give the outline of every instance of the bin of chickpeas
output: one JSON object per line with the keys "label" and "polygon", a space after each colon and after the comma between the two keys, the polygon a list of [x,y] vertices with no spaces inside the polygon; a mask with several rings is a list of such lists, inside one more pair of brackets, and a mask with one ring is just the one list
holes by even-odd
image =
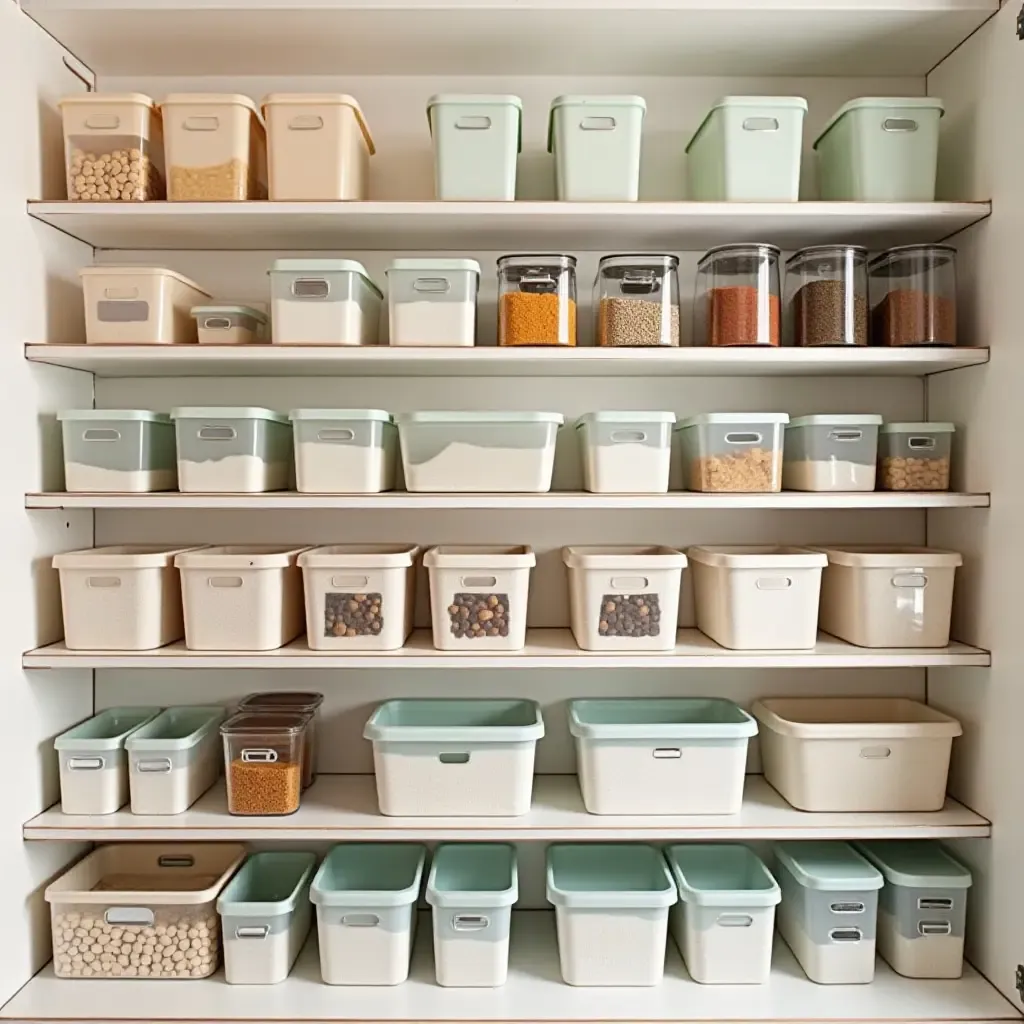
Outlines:
{"label": "bin of chickpeas", "polygon": [[889,491],[944,491],[950,489],[950,465],[951,443],[955,427],[952,423],[887,423],[880,428],[877,482],[879,489]]}

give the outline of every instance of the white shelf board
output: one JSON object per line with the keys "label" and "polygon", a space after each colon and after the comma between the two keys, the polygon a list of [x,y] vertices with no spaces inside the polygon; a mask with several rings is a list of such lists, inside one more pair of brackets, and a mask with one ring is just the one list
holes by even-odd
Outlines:
{"label": "white shelf board", "polygon": [[600,653],[579,650],[569,629],[529,629],[526,647],[522,652],[500,653],[445,652],[434,649],[430,630],[416,630],[402,649],[390,652],[339,653],[310,651],[304,636],[279,650],[253,653],[188,651],[181,641],[153,651],[69,651],[61,641],[23,654],[22,667],[33,669],[85,668],[96,669],[180,669],[184,668],[247,669],[263,668],[314,669],[408,669],[431,668],[460,669],[547,668],[570,669],[621,668],[783,668],[989,667],[992,660],[989,652],[957,642],[940,649],[869,649],[857,647],[822,633],[815,648],[809,651],[731,651],[721,647],[695,629],[680,629],[674,652]]}
{"label": "white shelf board", "polygon": [[544,74],[551,75],[924,75],[999,8],[998,0],[443,0],[216,0],[21,0],[26,12],[100,75],[285,75],[289,74],[408,75],[449,74],[453,67],[468,75]]}

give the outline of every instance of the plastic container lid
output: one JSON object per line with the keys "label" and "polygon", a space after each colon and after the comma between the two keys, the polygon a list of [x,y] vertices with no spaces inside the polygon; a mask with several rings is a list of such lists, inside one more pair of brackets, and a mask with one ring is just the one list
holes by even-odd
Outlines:
{"label": "plastic container lid", "polygon": [[635,95],[562,95],[557,97],[552,101],[549,113],[547,152],[553,152],[554,142],[554,119],[556,110],[562,107],[590,107],[601,108],[614,107],[640,109],[642,119],[646,112],[646,102],[642,97]]}
{"label": "plastic container lid", "polygon": [[276,273],[289,274],[310,274],[353,273],[363,278],[378,296],[382,298],[382,291],[369,275],[364,265],[357,261],[346,259],[304,258],[274,259],[268,274],[272,275]]}
{"label": "plastic container lid", "polygon": [[788,424],[790,420],[788,414],[780,413],[708,413],[688,418],[678,422],[675,429],[681,430],[696,426],[717,424],[730,425],[763,425]]}
{"label": "plastic container lid", "polygon": [[311,885],[310,898],[315,905],[338,907],[371,907],[386,908],[410,905],[418,900],[426,850],[422,845],[409,843],[347,843],[334,846],[326,856]]}
{"label": "plastic container lid", "polygon": [[578,429],[586,425],[604,424],[658,424],[662,423],[675,424],[676,416],[673,412],[661,411],[599,411],[585,414],[577,421],[576,428]]}
{"label": "plastic container lid", "polygon": [[272,691],[249,694],[238,703],[238,711],[259,712],[267,710],[280,710],[313,713],[319,708],[324,699],[324,695],[314,691]]}
{"label": "plastic container lid", "polygon": [[430,743],[459,741],[469,743],[522,742],[539,740],[544,734],[544,725],[538,703],[530,700],[502,699],[441,699],[392,700],[380,705],[371,716],[364,729],[364,738],[374,741],[392,741]]}
{"label": "plastic container lid", "polygon": [[824,553],[809,548],[779,545],[738,545],[734,546],[696,546],[687,549],[687,554],[691,561],[716,568],[741,569],[761,568],[766,569],[803,569],[824,568],[827,564],[827,557]]}
{"label": "plastic container lid", "polygon": [[518,877],[516,851],[511,845],[483,843],[442,844],[435,852],[426,890],[426,900],[432,906],[448,909],[467,908],[490,908],[511,906],[518,900]]}
{"label": "plastic container lid", "polygon": [[839,548],[815,546],[814,550],[820,550],[826,555],[830,564],[859,568],[890,568],[895,569],[911,567],[932,568],[949,568],[963,565],[963,558],[959,553],[924,547],[879,545],[851,545]]}
{"label": "plastic container lid", "polygon": [[937,422],[939,423],[920,422],[918,423],[886,423],[880,429],[880,433],[884,434],[901,433],[953,433],[956,429],[954,423]]}
{"label": "plastic container lid", "polygon": [[186,569],[271,569],[286,568],[296,564],[299,554],[306,550],[305,546],[294,547],[275,545],[225,545],[206,547],[184,552],[175,557],[175,567]]}
{"label": "plastic container lid", "polygon": [[800,884],[810,889],[830,891],[868,891],[882,889],[883,879],[881,873],[847,843],[818,841],[776,843],[775,853],[779,861],[786,866]]}
{"label": "plastic container lid", "polygon": [[317,420],[375,422],[394,423],[393,417],[387,411],[372,409],[312,409],[305,408],[291,410],[288,415],[288,419],[292,421],[313,421]]}
{"label": "plastic container lid", "polygon": [[881,426],[884,420],[880,415],[870,414],[842,414],[838,415],[824,414],[815,414],[795,418],[790,420],[788,426],[790,430],[800,427],[821,426]]}
{"label": "plastic container lid", "polygon": [[212,297],[205,289],[194,281],[180,273],[166,268],[150,267],[118,266],[102,266],[89,266],[81,268],[78,272],[81,279],[93,276],[100,277],[141,277],[168,276],[203,294],[208,298]]}
{"label": "plastic container lid", "polygon": [[961,736],[962,728],[959,722],[930,706],[905,698],[870,697],[866,698],[780,698],[755,701],[751,707],[753,716],[777,734],[804,740],[813,739],[932,739]]}
{"label": "plastic container lid", "polygon": [[944,116],[944,105],[942,100],[934,97],[906,97],[902,98],[880,97],[862,97],[847,102],[832,116],[813,144],[815,150],[822,140],[841,118],[852,111],[864,109],[884,110],[893,108],[939,110],[940,116]]}
{"label": "plastic container lid", "polygon": [[254,101],[249,97],[243,94],[219,93],[173,93],[166,96],[160,105],[161,109],[166,106],[181,105],[222,105],[242,106],[251,111],[258,121],[262,124],[261,115]]}
{"label": "plastic container lid", "polygon": [[436,272],[455,271],[467,271],[475,273],[478,279],[482,271],[478,261],[470,259],[453,258],[449,259],[429,258],[400,258],[392,261],[384,273],[389,274],[394,271],[411,271],[415,272],[426,271]]}
{"label": "plastic container lid", "polygon": [[544,412],[484,411],[463,412],[457,411],[419,411],[415,412],[396,414],[395,421],[399,424],[460,424],[507,423],[519,424],[524,423],[552,423],[560,425],[564,423],[564,416],[559,413]]}
{"label": "plastic container lid", "polygon": [[943,888],[966,889],[972,885],[972,874],[941,846],[933,841],[909,840],[867,841],[854,844],[856,850],[881,871],[888,884],[918,888],[939,887]]}
{"label": "plastic container lid", "polygon": [[731,701],[719,698],[621,698],[572,700],[569,704],[569,731],[575,737],[596,740],[621,739],[740,739],[757,735],[757,725],[753,718]]}
{"label": "plastic container lid", "polygon": [[223,916],[262,918],[282,916],[295,910],[299,899],[316,866],[317,854],[298,851],[265,851],[250,855],[217,899],[217,912]]}
{"label": "plastic container lid", "polygon": [[567,567],[575,569],[604,569],[626,571],[637,570],[681,569],[687,566],[687,557],[682,552],[663,546],[592,545],[594,546],[570,546],[562,549],[563,562]]}
{"label": "plastic container lid", "polygon": [[453,105],[458,106],[507,106],[512,107],[516,110],[518,117],[517,142],[517,152],[522,152],[522,101],[518,96],[506,94],[489,95],[485,94],[436,94],[428,100],[427,109],[428,124],[432,133],[432,125],[430,115],[431,108],[435,106]]}
{"label": "plastic container lid", "polygon": [[304,731],[311,719],[311,714],[295,711],[281,711],[272,712],[266,711],[239,711],[221,724],[220,731],[221,735],[245,735],[249,734],[262,735],[269,733],[295,735]]}
{"label": "plastic container lid", "polygon": [[869,251],[866,247],[842,244],[821,244],[802,248],[795,252],[786,262],[787,269],[798,265],[806,260],[820,259],[828,256],[845,257],[850,256],[864,260],[868,258]]}
{"label": "plastic container lid", "polygon": [[148,95],[133,92],[127,93],[104,93],[90,92],[83,94],[77,94],[63,97],[57,102],[60,108],[67,106],[95,106],[123,104],[137,104],[144,105],[154,110],[158,109],[156,102]]}
{"label": "plastic container lid", "polygon": [[798,109],[806,113],[808,106],[806,99],[798,97],[760,96],[726,96],[717,101],[711,108],[687,144],[686,149],[687,154],[690,149],[716,110],[737,107],[763,109],[767,111],[783,109]]}
{"label": "plastic container lid", "polygon": [[668,907],[677,902],[677,890],[664,858],[659,850],[646,844],[628,843],[612,844],[589,843],[585,844],[553,844],[547,848],[547,898],[553,905],[577,909],[639,909]]}
{"label": "plastic container lid", "polygon": [[124,746],[131,751],[183,751],[195,746],[207,735],[220,725],[225,716],[225,710],[218,706],[177,706],[165,710],[129,736]]}
{"label": "plastic container lid", "polygon": [[878,255],[868,263],[868,272],[874,277],[879,271],[890,270],[897,276],[912,273],[919,273],[921,268],[913,262],[916,260],[927,259],[931,261],[934,267],[940,267],[956,260],[957,254],[956,247],[938,244],[920,243],[894,247]]}
{"label": "plastic container lid", "polygon": [[179,407],[171,410],[170,417],[173,420],[185,419],[222,420],[236,419],[269,421],[289,425],[289,418],[283,414],[268,409],[256,407]]}
{"label": "plastic container lid", "polygon": [[261,108],[264,112],[268,106],[278,105],[285,106],[346,106],[352,108],[364,139],[369,155],[375,155],[375,145],[359,103],[351,95],[336,93],[273,93],[266,96],[261,103]]}
{"label": "plastic container lid", "polygon": [[430,549],[424,554],[423,563],[426,568],[451,568],[474,569],[492,567],[498,567],[503,569],[530,568],[536,566],[536,555],[530,546],[464,545],[442,545]]}
{"label": "plastic container lid", "polygon": [[128,736],[135,730],[155,719],[162,710],[157,707],[117,707],[103,711],[59,735],[53,740],[54,750],[110,751],[123,747]]}
{"label": "plastic container lid", "polygon": [[303,568],[354,568],[377,569],[407,568],[412,566],[419,551],[418,546],[401,544],[388,545],[384,544],[343,544],[317,547],[308,550],[299,555],[298,564]]}
{"label": "plastic container lid", "polygon": [[682,902],[698,906],[731,907],[769,907],[777,905],[781,900],[781,888],[765,865],[748,847],[737,844],[688,844],[671,846],[664,850]]}
{"label": "plastic container lid", "polygon": [[198,305],[191,309],[191,316],[197,319],[202,316],[233,315],[239,315],[251,317],[261,324],[265,324],[269,321],[267,315],[261,311],[247,305],[225,304]]}
{"label": "plastic container lid", "polygon": [[702,270],[710,263],[717,263],[729,258],[744,259],[756,258],[761,259],[773,259],[778,260],[781,255],[781,248],[768,243],[752,242],[739,242],[720,245],[707,250],[699,260],[697,270]]}
{"label": "plastic container lid", "polygon": [[52,567],[58,569],[146,569],[171,567],[176,557],[187,552],[197,550],[196,546],[169,547],[162,545],[114,545],[110,546],[59,553],[53,556]]}
{"label": "plastic container lid", "polygon": [[164,423],[168,424],[172,421],[169,414],[143,410],[74,409],[58,411],[57,416],[58,421],[138,421]]}

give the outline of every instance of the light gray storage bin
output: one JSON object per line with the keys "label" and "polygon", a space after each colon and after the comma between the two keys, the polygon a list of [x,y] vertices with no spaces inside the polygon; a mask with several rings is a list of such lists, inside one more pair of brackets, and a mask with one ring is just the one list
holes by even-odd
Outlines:
{"label": "light gray storage bin", "polygon": [[783,437],[790,417],[785,413],[709,413],[679,421],[672,431],[679,434],[684,486],[691,491],[716,492],[779,492],[782,487]]}
{"label": "light gray storage bin", "polygon": [[952,435],[956,431],[953,423],[921,422],[917,423],[887,423],[880,428],[878,460],[878,485],[881,490],[932,491],[948,490],[950,486]]}
{"label": "light gray storage bin", "polygon": [[858,492],[874,490],[879,432],[882,422],[881,415],[814,415],[795,418],[786,426],[784,434],[783,486],[786,490]]}
{"label": "light gray storage bin", "polygon": [[199,344],[228,345],[246,344],[269,341],[269,321],[267,315],[251,306],[219,303],[193,307],[191,313],[197,324]]}
{"label": "light gray storage bin", "polygon": [[389,340],[392,346],[447,347],[471,347],[475,344],[477,300],[481,267],[477,261],[469,259],[395,259],[386,271],[388,283],[390,328]]}
{"label": "light gray storage bin", "polygon": [[297,491],[304,493],[378,493],[394,489],[397,458],[398,434],[392,416],[383,410],[363,409],[295,409],[288,414],[293,428]]}

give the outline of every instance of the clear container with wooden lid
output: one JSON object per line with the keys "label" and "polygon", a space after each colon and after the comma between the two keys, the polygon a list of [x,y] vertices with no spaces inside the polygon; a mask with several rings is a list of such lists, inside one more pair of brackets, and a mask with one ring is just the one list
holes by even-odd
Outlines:
{"label": "clear container with wooden lid", "polygon": [[577,340],[576,259],[569,255],[507,255],[498,259],[499,301],[498,345],[503,346],[576,346]]}
{"label": "clear container with wooden lid", "polygon": [[780,270],[780,250],[773,245],[758,243],[742,243],[720,246],[710,250],[699,261],[697,271],[694,329],[694,344],[716,347],[747,346],[779,346],[781,329]]}
{"label": "clear container with wooden lid", "polygon": [[302,788],[305,747],[312,715],[296,711],[260,712],[243,711],[234,715],[221,725],[224,747],[228,810],[234,815],[282,815],[294,813],[299,807]]}

